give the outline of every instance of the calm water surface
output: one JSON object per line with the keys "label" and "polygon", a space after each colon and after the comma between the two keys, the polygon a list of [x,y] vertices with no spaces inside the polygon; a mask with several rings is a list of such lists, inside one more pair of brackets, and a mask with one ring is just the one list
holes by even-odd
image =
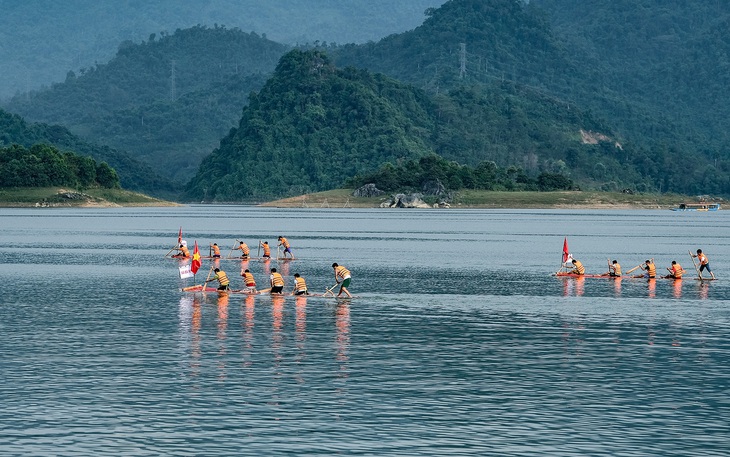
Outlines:
{"label": "calm water surface", "polygon": [[[668,211],[582,211],[275,209],[222,206],[194,206],[177,208],[73,209],[0,209],[0,316],[0,455],[496,455],[727,456],[730,451],[730,340],[730,213],[679,214]],[[197,240],[204,255],[215,241],[226,255],[238,238],[253,246],[265,239],[275,247],[278,235],[288,236],[298,260],[288,263],[222,260],[220,265],[240,288],[239,269],[248,267],[262,285],[272,266],[285,274],[288,290],[297,271],[317,293],[333,285],[332,261],[352,270],[354,300],[180,293],[194,280],[179,280],[177,262],[163,257],[175,243],[180,225],[190,246]],[[606,271],[607,258],[618,258],[625,270],[653,257],[661,271],[675,259],[691,272],[684,281],[625,279],[559,279],[551,276],[559,267],[563,238],[592,274]],[[704,249],[719,280],[708,284],[693,280],[694,269],[687,250]],[[212,264],[206,259],[195,281],[200,284]]]}

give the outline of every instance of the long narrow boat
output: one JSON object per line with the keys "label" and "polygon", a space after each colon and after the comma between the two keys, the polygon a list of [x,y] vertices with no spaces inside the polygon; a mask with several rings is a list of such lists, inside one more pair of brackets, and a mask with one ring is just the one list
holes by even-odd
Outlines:
{"label": "long narrow boat", "polygon": [[567,272],[558,272],[553,275],[557,277],[576,278],[594,278],[615,279],[619,279],[625,277],[631,277],[629,276],[614,276],[594,274],[585,274],[581,275],[573,273]]}
{"label": "long narrow boat", "polygon": [[720,203],[712,202],[700,202],[696,203],[681,203],[676,207],[670,209],[673,211],[698,211],[702,212],[713,211],[718,211],[720,208]]}
{"label": "long narrow boat", "polygon": [[[663,276],[658,276],[654,278],[647,278],[642,275],[631,276],[633,275],[612,276],[606,275],[589,274],[579,275],[574,273],[564,272],[560,272],[553,275],[557,277],[568,278],[591,278],[614,279],[665,279],[680,280],[683,278],[674,278]],[[700,278],[693,278],[698,280]]]}

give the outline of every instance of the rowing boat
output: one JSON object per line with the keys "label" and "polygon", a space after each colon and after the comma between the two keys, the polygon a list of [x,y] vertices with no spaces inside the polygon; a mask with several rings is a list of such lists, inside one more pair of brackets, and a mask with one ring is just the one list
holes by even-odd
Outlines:
{"label": "rowing boat", "polygon": [[575,273],[563,272],[558,272],[553,275],[557,277],[580,278],[595,278],[616,279],[620,279],[624,276],[614,276],[594,274],[586,274],[580,275]]}
{"label": "rowing boat", "polygon": [[[643,275],[630,276],[632,275],[615,276],[592,274],[588,274],[580,275],[573,273],[564,272],[560,272],[553,275],[557,277],[568,278],[592,278],[615,279],[667,279],[680,280],[683,278],[674,278],[663,276],[658,276],[654,278],[648,278]],[[695,278],[693,279],[699,280],[699,278]]]}
{"label": "rowing boat", "polygon": [[340,297],[327,293],[319,294],[321,293],[311,293],[307,295],[293,295],[289,293],[285,294],[270,294],[268,290],[260,291],[253,293],[242,290],[228,289],[230,290],[219,290],[213,287],[205,287],[205,289],[200,285],[194,285],[196,286],[191,286],[180,289],[181,292],[192,293],[200,293],[205,292],[225,294],[247,295],[252,296],[292,297],[309,297],[330,298],[342,300],[354,298],[359,298],[358,296],[348,297]]}

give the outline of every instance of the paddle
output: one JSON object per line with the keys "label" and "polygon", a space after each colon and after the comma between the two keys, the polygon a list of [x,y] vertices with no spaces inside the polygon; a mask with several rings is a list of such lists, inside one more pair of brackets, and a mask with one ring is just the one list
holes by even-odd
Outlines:
{"label": "paddle", "polygon": [[698,276],[699,280],[702,281],[704,280],[694,259],[696,258],[692,255],[691,251],[688,250],[688,253],[692,261]]}
{"label": "paddle", "polygon": [[215,265],[211,265],[211,267],[209,270],[209,272],[205,281],[202,286],[202,292],[205,293],[206,291],[206,286],[209,281],[211,273],[213,272],[214,266]]}
{"label": "paddle", "polygon": [[337,287],[339,284],[339,282],[338,282],[330,288],[326,290],[326,291],[323,295],[323,296],[327,296],[328,293],[332,294],[333,296],[335,295],[333,291],[333,289]]}
{"label": "paddle", "polygon": [[176,246],[172,248],[165,254],[164,258],[165,257],[167,257],[171,252],[177,248],[177,246]]}
{"label": "paddle", "polygon": [[[236,246],[234,242],[234,246],[231,249],[228,255],[226,256],[229,258],[231,258],[233,250],[235,250]],[[241,241],[237,239],[236,239],[237,242]]]}
{"label": "paddle", "polygon": [[639,264],[639,265],[627,271],[626,274],[629,274],[638,269],[642,267],[643,264]]}
{"label": "paddle", "polygon": [[257,257],[261,258],[260,257],[260,251],[262,244],[261,240],[259,240],[258,247]]}

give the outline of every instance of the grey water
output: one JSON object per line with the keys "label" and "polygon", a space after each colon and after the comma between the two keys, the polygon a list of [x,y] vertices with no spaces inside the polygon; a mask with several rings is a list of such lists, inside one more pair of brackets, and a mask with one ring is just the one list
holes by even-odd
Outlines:
{"label": "grey water", "polygon": [[[730,452],[730,217],[729,213],[676,213],[668,211],[524,210],[455,210],[273,209],[239,206],[185,206],[172,208],[67,209],[0,209],[0,455],[381,455],[727,456]],[[260,239],[275,247],[278,235],[288,237],[297,260],[292,262],[220,260],[217,264],[241,288],[240,269],[250,268],[262,288],[273,266],[283,273],[290,289],[294,272],[305,277],[312,291],[321,293],[336,283],[331,265],[335,261],[351,269],[353,300],[184,293],[181,288],[203,281],[213,265],[206,259],[195,279],[179,279],[180,262],[164,257],[176,243],[179,227],[191,248],[196,240],[204,256],[215,241],[226,256],[239,238],[249,244],[256,255]],[[560,266],[563,240],[567,237],[571,253],[593,273],[605,273],[608,259],[618,259],[625,271],[652,257],[662,273],[676,259],[688,272],[683,281],[631,279],[563,279],[552,276]],[[718,281],[699,282],[688,251],[704,249]]]}

